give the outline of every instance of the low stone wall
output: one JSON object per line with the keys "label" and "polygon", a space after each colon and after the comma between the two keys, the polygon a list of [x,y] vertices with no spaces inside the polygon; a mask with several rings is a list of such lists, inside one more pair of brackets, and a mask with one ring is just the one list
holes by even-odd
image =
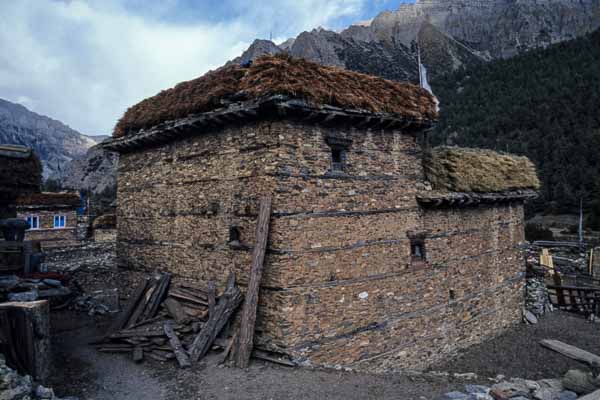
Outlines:
{"label": "low stone wall", "polygon": [[117,235],[117,230],[115,229],[94,229],[94,233],[93,237],[95,242],[112,242],[116,241]]}

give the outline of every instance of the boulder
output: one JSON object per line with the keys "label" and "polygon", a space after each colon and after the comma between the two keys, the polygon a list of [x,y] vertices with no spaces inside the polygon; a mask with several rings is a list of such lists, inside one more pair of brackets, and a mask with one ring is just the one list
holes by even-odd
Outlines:
{"label": "boulder", "polygon": [[570,391],[566,390],[568,391],[563,391],[558,394],[557,400],[576,400],[578,396],[577,395],[575,392]]}
{"label": "boulder", "polygon": [[498,383],[492,386],[489,394],[496,400],[506,400],[521,396],[527,398],[528,398],[530,391],[528,386],[524,380],[513,380],[515,381],[508,382],[506,381]]}
{"label": "boulder", "polygon": [[468,394],[477,394],[481,393],[485,394],[489,393],[490,389],[490,388],[486,386],[480,385],[467,384],[466,386],[465,384],[465,389]]}
{"label": "boulder", "polygon": [[537,318],[531,311],[525,310],[523,312],[523,316],[524,322],[531,324],[536,324],[538,323],[538,319]]}
{"label": "boulder", "polygon": [[574,392],[580,395],[590,393],[597,389],[592,374],[579,370],[569,370],[562,379],[562,383],[565,388]]}
{"label": "boulder", "polygon": [[38,385],[35,391],[35,394],[38,399],[54,399],[55,397],[53,390],[54,389],[47,388],[41,385]]}
{"label": "boulder", "polygon": [[564,390],[564,387],[561,380],[559,379],[541,379],[543,380],[538,380],[537,382],[540,386],[540,388],[546,388],[558,393]]}
{"label": "boulder", "polygon": [[532,396],[534,400],[555,400],[558,396],[558,392],[553,391],[547,388],[541,388],[533,392]]}
{"label": "boulder", "polygon": [[8,300],[12,302],[26,302],[35,301],[38,299],[39,295],[37,290],[32,290],[30,291],[25,292],[9,293],[8,296]]}

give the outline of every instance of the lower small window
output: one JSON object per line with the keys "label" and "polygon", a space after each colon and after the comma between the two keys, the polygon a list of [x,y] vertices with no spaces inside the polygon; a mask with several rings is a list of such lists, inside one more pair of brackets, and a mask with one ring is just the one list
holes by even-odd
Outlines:
{"label": "lower small window", "polygon": [[66,216],[64,215],[55,215],[54,218],[54,228],[64,228],[66,225]]}
{"label": "lower small window", "polygon": [[424,241],[421,239],[411,239],[411,257],[413,261],[425,261],[426,257],[425,256],[425,250]]}
{"label": "lower small window", "polygon": [[331,150],[332,170],[335,171],[343,171],[344,167],[344,161],[345,157],[344,150],[339,148],[332,148]]}
{"label": "lower small window", "polygon": [[235,242],[239,243],[240,241],[240,231],[238,227],[236,226],[230,226],[229,231],[229,243]]}
{"label": "lower small window", "polygon": [[27,218],[27,222],[29,226],[29,229],[38,229],[40,228],[39,223],[39,216],[35,215],[29,215]]}

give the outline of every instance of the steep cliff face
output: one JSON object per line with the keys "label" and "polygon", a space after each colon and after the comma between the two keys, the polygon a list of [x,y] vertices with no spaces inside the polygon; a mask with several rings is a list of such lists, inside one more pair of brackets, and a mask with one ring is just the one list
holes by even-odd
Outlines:
{"label": "steep cliff face", "polygon": [[271,54],[277,54],[283,52],[283,50],[271,41],[267,40],[256,39],[251,45],[241,56],[230,62],[233,63],[244,64],[261,56]]}
{"label": "steep cliff face", "polygon": [[118,161],[118,154],[109,152],[97,145],[90,148],[87,153],[68,162],[61,171],[50,177],[58,180],[64,188],[89,191],[93,194],[100,194],[104,192],[113,192],[116,187],[116,172]]}
{"label": "steep cliff face", "polygon": [[61,170],[70,160],[84,155],[90,147],[96,144],[95,140],[72,129],[59,121],[32,112],[23,106],[0,99],[0,143],[7,144],[18,144],[33,148],[41,160],[44,169],[43,174],[45,178],[54,173]]}
{"label": "steep cliff face", "polygon": [[377,36],[385,40],[391,38],[405,44],[414,41],[422,23],[428,21],[444,33],[465,44],[489,58],[507,58],[529,49],[548,45],[581,36],[600,27],[600,1],[596,0],[417,0],[415,4],[401,5],[396,12],[383,13],[376,17],[371,25]]}
{"label": "steep cliff face", "polygon": [[327,65],[333,65],[399,80],[417,80],[416,53],[417,43],[421,49],[423,61],[431,75],[435,77],[456,70],[462,66],[470,66],[495,59],[511,57],[527,50],[578,37],[600,27],[600,0],[417,0],[415,4],[403,4],[395,11],[382,12],[372,20],[353,25],[339,33],[321,29],[306,32],[277,46],[269,41],[256,42],[242,55],[241,60],[246,61],[266,53],[272,54],[285,51],[296,57],[304,58]]}

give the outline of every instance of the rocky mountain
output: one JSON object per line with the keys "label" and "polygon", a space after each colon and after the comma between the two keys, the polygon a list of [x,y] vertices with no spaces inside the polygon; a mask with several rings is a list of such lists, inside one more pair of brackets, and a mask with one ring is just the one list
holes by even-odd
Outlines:
{"label": "rocky mountain", "polygon": [[118,154],[103,150],[99,145],[92,147],[82,156],[76,158],[65,164],[61,171],[52,175],[51,178],[58,181],[63,188],[88,191],[94,194],[111,193],[115,191],[116,187],[116,171],[118,160]]}
{"label": "rocky mountain", "polygon": [[353,25],[340,32],[329,31],[321,28],[306,32],[279,45],[267,40],[257,40],[238,58],[231,62],[245,62],[267,53],[271,54],[286,51],[292,55],[328,65],[334,65],[398,80],[416,80],[418,72],[416,65],[417,44],[421,50],[423,63],[434,78],[465,66],[471,66],[495,59],[508,58],[533,48],[542,47],[586,34],[600,27],[600,0],[416,0],[415,4],[403,4],[395,11],[382,12],[372,20]]}
{"label": "rocky mountain", "polygon": [[61,122],[33,112],[21,105],[0,99],[0,143],[9,144],[19,144],[33,148],[40,158],[44,168],[43,174],[45,178],[60,171],[72,159],[85,155],[88,149],[97,143],[94,138],[82,134],[72,129]]}

